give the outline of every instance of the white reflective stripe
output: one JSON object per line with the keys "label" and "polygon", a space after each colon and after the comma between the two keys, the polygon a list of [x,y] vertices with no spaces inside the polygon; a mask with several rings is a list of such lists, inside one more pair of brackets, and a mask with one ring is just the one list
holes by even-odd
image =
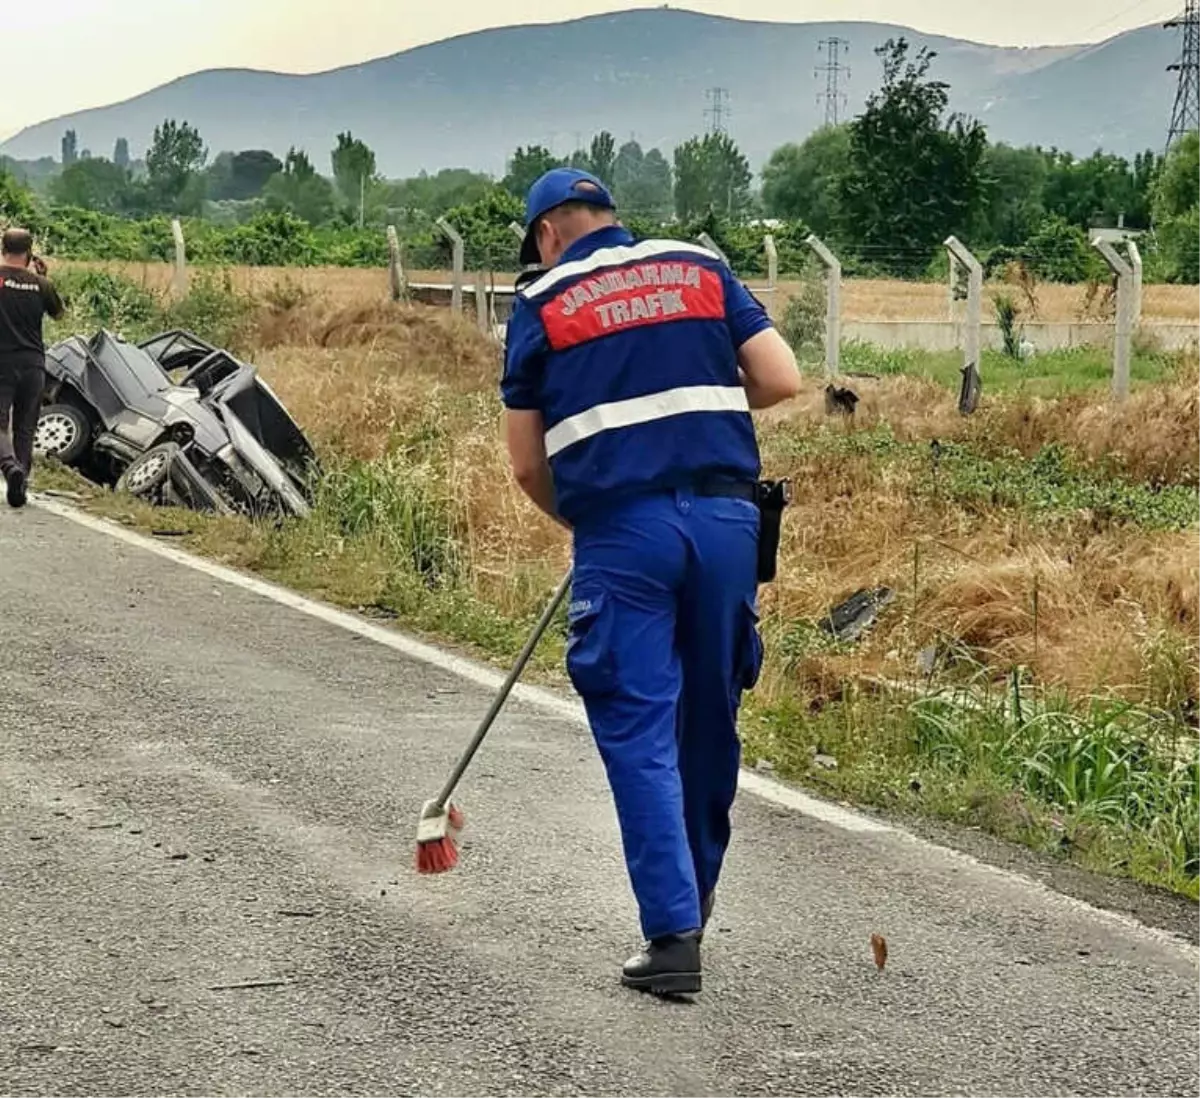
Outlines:
{"label": "white reflective stripe", "polygon": [[521,290],[520,294],[525,297],[534,297],[550,289],[561,281],[585,274],[603,267],[642,261],[662,254],[685,253],[719,261],[720,257],[710,250],[701,246],[682,241],[652,239],[633,245],[624,245],[598,249],[582,259],[569,262],[553,268],[540,278]]}
{"label": "white reflective stripe", "polygon": [[625,400],[598,405],[563,420],[544,434],[548,458],[567,447],[605,431],[654,421],[677,415],[696,412],[750,412],[745,391],[742,386],[699,385],[676,388]]}

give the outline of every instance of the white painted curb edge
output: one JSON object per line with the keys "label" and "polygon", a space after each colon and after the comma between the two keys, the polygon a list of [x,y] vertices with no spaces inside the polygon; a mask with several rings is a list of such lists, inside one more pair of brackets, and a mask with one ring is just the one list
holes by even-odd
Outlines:
{"label": "white painted curb edge", "polygon": [[[489,668],[415,639],[392,627],[380,625],[277,585],[162,543],[103,518],[99,518],[48,497],[31,493],[28,499],[40,509],[123,542],[358,635],[421,662],[492,691],[501,687],[505,676]],[[849,832],[887,832],[893,828],[860,814],[819,800],[745,768],[740,773],[739,788],[772,802]],[[518,683],[513,689],[510,697],[587,728],[586,717],[581,702],[552,691]]]}

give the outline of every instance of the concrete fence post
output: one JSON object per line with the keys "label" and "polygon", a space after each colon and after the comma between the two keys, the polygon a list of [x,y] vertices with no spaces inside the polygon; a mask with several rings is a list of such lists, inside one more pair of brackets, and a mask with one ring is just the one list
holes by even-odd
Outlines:
{"label": "concrete fence post", "polygon": [[1133,267],[1122,258],[1110,242],[1095,237],[1092,242],[1117,278],[1117,293],[1113,361],[1112,392],[1117,401],[1123,401],[1129,393],[1132,332],[1131,323],[1135,277]]}
{"label": "concrete fence post", "polygon": [[841,377],[841,261],[814,232],[809,234],[804,241],[816,254],[826,272],[826,376],[830,378]]}
{"label": "concrete fence post", "polygon": [[841,261],[814,232],[809,234],[804,241],[816,254],[826,272],[826,376],[830,378],[841,377]]}
{"label": "concrete fence post", "polygon": [[393,302],[404,300],[407,295],[407,289],[402,267],[401,252],[397,231],[394,225],[388,224],[386,231],[388,255],[389,292],[390,298]]}
{"label": "concrete fence post", "polygon": [[174,264],[171,287],[173,296],[177,299],[181,299],[187,295],[188,289],[188,279],[185,242],[181,222],[176,218],[171,221],[171,228],[174,245]]}
{"label": "concrete fence post", "polygon": [[436,222],[437,226],[452,244],[452,296],[451,307],[456,314],[461,312],[462,306],[464,262],[464,242],[460,233],[443,217],[439,217]]}
{"label": "concrete fence post", "polygon": [[696,239],[703,246],[716,254],[724,264],[732,269],[732,265],[727,256],[708,233],[702,231]]}
{"label": "concrete fence post", "polygon": [[778,277],[778,251],[773,234],[765,234],[763,244],[767,262],[767,272],[768,290],[775,291]]}
{"label": "concrete fence post", "polygon": [[953,252],[948,252],[948,318],[951,323],[959,322],[962,315],[962,309],[959,304],[967,299],[969,290],[967,283],[969,279],[969,270],[960,263]]}
{"label": "concrete fence post", "polygon": [[1130,326],[1132,332],[1136,332],[1140,326],[1142,318],[1143,288],[1143,262],[1137,242],[1131,238],[1126,241],[1126,250],[1132,273],[1132,287],[1130,311]]}
{"label": "concrete fence post", "polygon": [[481,333],[485,334],[489,333],[488,303],[487,282],[485,272],[480,271],[475,274],[474,297],[477,323]]}
{"label": "concrete fence post", "polygon": [[983,267],[971,251],[952,234],[943,242],[949,253],[968,272],[966,316],[963,338],[964,362],[960,392],[959,409],[962,414],[970,414],[976,409],[981,391],[981,379],[980,375]]}

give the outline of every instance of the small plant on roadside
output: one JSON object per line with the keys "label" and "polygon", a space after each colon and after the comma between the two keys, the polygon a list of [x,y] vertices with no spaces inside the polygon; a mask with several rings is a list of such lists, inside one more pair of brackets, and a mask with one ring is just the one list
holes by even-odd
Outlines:
{"label": "small plant on roadside", "polygon": [[102,270],[64,271],[54,278],[70,314],[60,323],[74,330],[87,331],[102,327],[121,333],[140,335],[155,323],[161,314],[161,305],[155,295],[131,280]]}
{"label": "small plant on roadside", "polygon": [[272,313],[284,314],[306,306],[313,298],[312,292],[301,282],[289,276],[285,276],[273,282],[261,295],[261,301]]}
{"label": "small plant on roadside", "polygon": [[445,586],[457,580],[461,572],[461,539],[455,509],[436,470],[428,464],[415,464],[396,453],[374,462],[342,462],[329,469],[317,487],[317,510],[346,539],[365,538],[373,540],[384,552],[393,569],[410,573],[429,586]]}
{"label": "small plant on roadside", "polygon": [[824,348],[826,303],[824,293],[818,280],[807,278],[802,282],[798,292],[789,296],[785,304],[779,326],[780,333],[801,361],[814,361],[820,358]]}
{"label": "small plant on roadside", "polygon": [[246,350],[253,307],[251,299],[235,290],[229,272],[201,271],[194,274],[188,295],[168,306],[163,317],[163,327],[177,327],[187,329],[211,343],[238,353]]}
{"label": "small plant on roadside", "polygon": [[1017,304],[1011,296],[1001,293],[994,296],[993,305],[997,324],[1001,333],[1003,344],[1003,353],[1010,358],[1017,359],[1021,358],[1021,346],[1023,330],[1019,324],[1020,313]]}

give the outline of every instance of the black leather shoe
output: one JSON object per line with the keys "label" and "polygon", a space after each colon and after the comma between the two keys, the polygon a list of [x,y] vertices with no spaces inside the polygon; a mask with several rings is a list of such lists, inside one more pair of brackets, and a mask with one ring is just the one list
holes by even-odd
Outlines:
{"label": "black leather shoe", "polygon": [[711,916],[715,900],[715,890],[708,893],[704,898],[701,904],[701,914],[702,924],[698,939],[703,940],[704,931]]}
{"label": "black leather shoe", "polygon": [[700,935],[697,930],[682,934],[666,936],[649,941],[641,953],[627,961],[623,967],[621,981],[627,987],[661,996],[682,995],[698,993],[701,989]]}
{"label": "black leather shoe", "polygon": [[19,508],[25,505],[27,497],[27,476],[23,468],[17,467],[7,477],[7,502],[11,507]]}

